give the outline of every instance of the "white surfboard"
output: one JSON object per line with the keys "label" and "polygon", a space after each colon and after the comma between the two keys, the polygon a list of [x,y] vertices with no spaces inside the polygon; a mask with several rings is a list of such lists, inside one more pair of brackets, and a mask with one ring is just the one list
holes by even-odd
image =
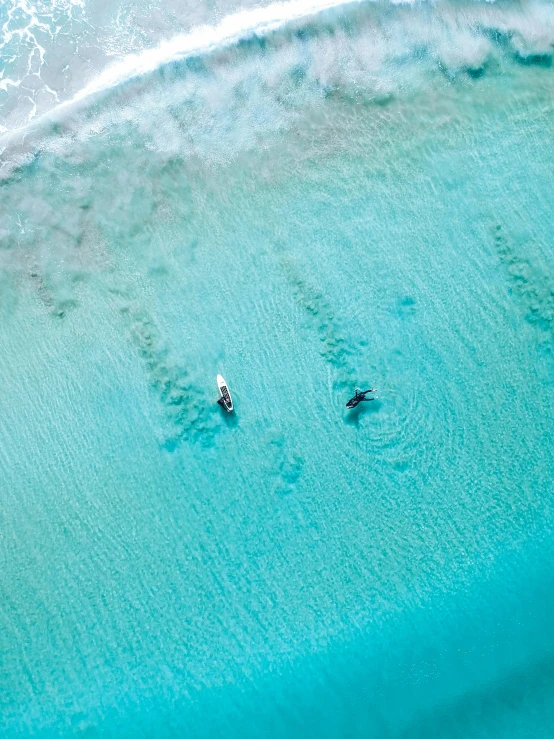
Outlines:
{"label": "white surfboard", "polygon": [[217,383],[220,395],[220,399],[218,401],[219,404],[229,412],[233,412],[233,404],[231,396],[226,382],[222,376],[219,373],[216,378]]}

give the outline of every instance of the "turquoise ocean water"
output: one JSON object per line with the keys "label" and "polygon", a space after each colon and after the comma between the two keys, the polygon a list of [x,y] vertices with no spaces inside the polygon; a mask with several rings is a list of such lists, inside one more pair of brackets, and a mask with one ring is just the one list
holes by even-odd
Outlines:
{"label": "turquoise ocean water", "polygon": [[[437,3],[430,5],[357,4],[302,14],[297,5],[279,6],[293,18],[253,32],[235,5],[225,10],[247,30],[199,52],[186,27],[172,59],[150,64],[141,76],[123,53],[111,81],[59,110],[47,102],[27,121],[28,106],[7,84],[0,183],[0,735],[4,737],[253,737],[550,738],[554,721],[553,417],[554,405],[554,120],[553,77],[554,9],[548,3]],[[344,406],[356,385],[378,387],[378,401],[348,415]],[[237,413],[226,416],[215,403],[218,371],[230,382]],[[83,33],[92,33],[85,3],[68,5]],[[221,10],[206,6],[206,37],[216,36]],[[164,34],[141,40],[146,51],[178,31],[165,19]]]}

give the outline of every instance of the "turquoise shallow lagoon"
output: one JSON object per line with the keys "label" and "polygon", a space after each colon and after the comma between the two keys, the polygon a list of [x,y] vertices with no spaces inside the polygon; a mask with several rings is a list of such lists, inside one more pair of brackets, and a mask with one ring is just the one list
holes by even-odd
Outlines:
{"label": "turquoise shallow lagoon", "polygon": [[[270,105],[256,74],[240,81],[236,108],[220,102],[210,121],[188,135],[184,122],[206,110],[179,95],[192,74],[207,84],[214,76],[198,61],[128,84],[67,121],[33,133],[34,151],[4,176],[0,193],[3,221],[0,327],[0,563],[0,724],[2,737],[469,737],[549,737],[554,716],[552,417],[554,408],[554,173],[552,71],[546,54],[518,58],[497,38],[497,61],[459,74],[425,71],[401,93],[355,94],[344,86],[322,96],[295,66],[292,88]],[[379,400],[349,414],[343,406],[356,385],[377,387]],[[217,371],[230,382],[237,413],[228,417],[215,403]],[[269,51],[246,45],[239,63]],[[146,118],[145,109],[161,89],[165,96]],[[300,115],[298,90],[307,97]]]}

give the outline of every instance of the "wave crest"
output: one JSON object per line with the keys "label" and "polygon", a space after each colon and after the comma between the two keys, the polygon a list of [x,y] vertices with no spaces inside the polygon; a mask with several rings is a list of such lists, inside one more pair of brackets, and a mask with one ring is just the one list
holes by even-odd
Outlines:
{"label": "wave crest", "polygon": [[343,98],[360,103],[387,103],[396,97],[410,95],[433,81],[448,85],[462,76],[478,77],[490,70],[507,69],[510,64],[551,66],[554,46],[554,6],[538,0],[523,4],[461,3],[442,0],[433,4],[397,4],[359,1],[342,6],[337,0],[293,0],[233,14],[214,26],[202,26],[185,35],[178,35],[154,49],[130,56],[106,70],[78,94],[26,128],[0,137],[5,160],[22,148],[27,151],[45,146],[45,138],[68,135],[71,142],[117,126],[119,130],[129,126],[149,139],[146,145],[172,156],[228,157],[231,152],[266,143],[270,134],[291,126],[300,114],[330,98]]}

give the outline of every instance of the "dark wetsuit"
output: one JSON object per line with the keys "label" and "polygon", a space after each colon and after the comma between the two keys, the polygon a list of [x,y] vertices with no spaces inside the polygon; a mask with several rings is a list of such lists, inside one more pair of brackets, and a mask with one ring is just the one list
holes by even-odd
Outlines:
{"label": "dark wetsuit", "polygon": [[356,387],[355,395],[347,402],[346,407],[350,409],[354,408],[360,403],[365,401],[367,402],[372,401],[376,398],[371,397],[371,398],[366,397],[367,394],[376,391],[374,389],[370,389],[363,391],[359,391]]}

